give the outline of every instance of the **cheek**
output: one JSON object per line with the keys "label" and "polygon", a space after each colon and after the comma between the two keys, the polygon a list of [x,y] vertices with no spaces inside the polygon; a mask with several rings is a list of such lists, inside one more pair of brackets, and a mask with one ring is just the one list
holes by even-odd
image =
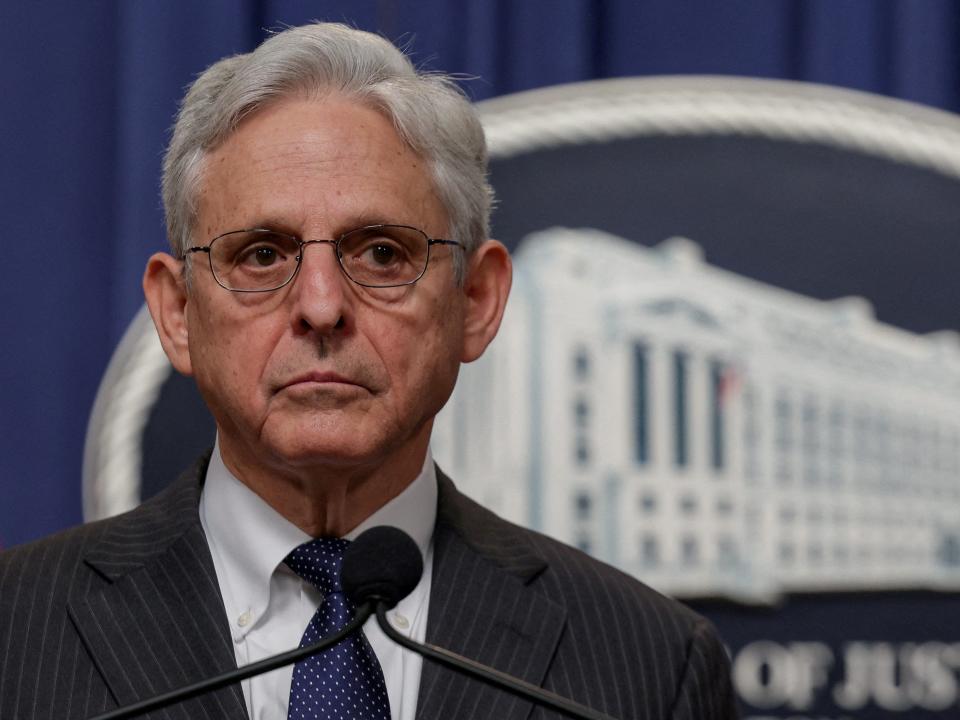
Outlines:
{"label": "cheek", "polygon": [[404,389],[410,403],[427,405],[433,413],[439,410],[438,403],[444,403],[451,390],[459,369],[460,347],[462,343],[462,334],[456,320],[456,314],[442,309],[418,317],[418,321],[404,328],[402,337],[395,337],[392,345],[390,367],[395,386]]}
{"label": "cheek", "polygon": [[191,343],[190,350],[196,381],[206,397],[213,392],[217,397],[213,398],[213,402],[218,405],[223,405],[223,397],[230,388],[236,386],[239,380],[239,364],[235,360],[237,351],[231,334],[224,331],[223,327],[214,322],[201,323],[200,340]]}
{"label": "cheek", "polygon": [[233,405],[242,397],[246,399],[255,397],[264,365],[269,354],[268,340],[270,336],[266,329],[262,318],[238,318],[233,314],[214,309],[192,318],[190,352],[196,378],[202,389],[216,394],[215,403],[220,406]]}

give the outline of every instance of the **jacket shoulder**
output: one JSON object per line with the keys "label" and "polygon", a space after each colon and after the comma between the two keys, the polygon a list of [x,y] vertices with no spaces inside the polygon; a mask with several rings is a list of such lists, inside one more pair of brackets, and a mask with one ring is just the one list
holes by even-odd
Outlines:
{"label": "jacket shoulder", "polygon": [[88,569],[105,580],[110,579],[112,563],[120,567],[140,554],[159,551],[196,519],[200,488],[200,478],[204,477],[208,457],[206,456],[168,487],[136,508],[115,516],[66,529],[41,539],[0,551],[0,612],[10,609],[11,598],[21,597],[38,584],[48,596],[70,591],[78,578],[87,574],[81,569],[87,560]]}
{"label": "jacket shoulder", "polygon": [[616,716],[695,718],[699,720],[729,719],[737,717],[726,652],[712,623],[679,602],[660,593],[639,580],[560,541],[507,521],[460,494],[445,476],[441,476],[438,524],[449,524],[475,552],[505,568],[530,589],[562,607],[566,616],[563,634],[554,657],[549,684],[556,683],[555,690],[593,706],[599,687],[612,694],[606,708]]}
{"label": "jacket shoulder", "polygon": [[87,550],[105,536],[117,519],[107,519],[70,528],[49,536],[21,545],[0,552],[0,610],[8,608],[11,600],[29,590],[36,584],[42,585],[48,593],[63,586],[63,581],[74,576],[73,568],[80,563]]}
{"label": "jacket shoulder", "polygon": [[456,490],[449,479],[440,471],[440,511],[438,521],[455,527],[467,543],[484,555],[503,565],[517,562],[516,558],[525,558],[521,564],[525,567],[536,566],[536,558],[539,562],[538,570],[530,573],[549,595],[567,607],[581,607],[585,613],[602,606],[609,611],[639,613],[666,624],[691,631],[706,621],[699,615],[679,602],[660,593],[636,578],[567,544],[539,532],[525,528],[502,518]]}

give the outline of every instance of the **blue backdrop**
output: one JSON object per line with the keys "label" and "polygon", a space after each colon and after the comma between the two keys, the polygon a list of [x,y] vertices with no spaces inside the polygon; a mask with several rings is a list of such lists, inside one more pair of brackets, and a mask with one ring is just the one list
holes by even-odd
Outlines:
{"label": "blue backdrop", "polygon": [[160,158],[178,98],[193,76],[220,56],[252,48],[270,28],[316,19],[339,20],[379,32],[409,48],[419,64],[464,75],[466,89],[476,100],[540,86],[601,77],[683,73],[744,75],[816,81],[886,94],[960,111],[960,6],[948,0],[847,0],[545,0],[341,0],[93,1],[81,2],[6,2],[0,8],[4,41],[0,46],[0,203],[7,255],[1,287],[0,423],[0,547],[17,544],[81,521],[80,472],[84,429],[97,386],[112,349],[141,302],[140,275],[147,255],[165,246],[158,188]]}

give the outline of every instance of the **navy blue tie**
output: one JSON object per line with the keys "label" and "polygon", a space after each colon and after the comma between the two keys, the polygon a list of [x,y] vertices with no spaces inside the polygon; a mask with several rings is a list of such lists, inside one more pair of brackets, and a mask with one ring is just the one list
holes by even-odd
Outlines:
{"label": "navy blue tie", "polygon": [[[383,674],[380,665],[362,632],[357,631],[335,646],[297,663],[294,667],[288,710],[288,720],[390,720],[389,702]],[[300,647],[311,644],[343,628],[353,616],[355,609],[343,593],[340,582],[340,569],[344,553],[350,541],[337,538],[319,538],[295,548],[284,561],[299,576],[317,587],[325,597],[311,620],[302,638]]]}

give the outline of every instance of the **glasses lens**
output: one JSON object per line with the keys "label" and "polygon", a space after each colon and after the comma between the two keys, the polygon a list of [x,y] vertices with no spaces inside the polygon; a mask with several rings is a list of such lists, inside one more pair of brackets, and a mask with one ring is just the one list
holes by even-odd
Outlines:
{"label": "glasses lens", "polygon": [[243,230],[220,235],[211,243],[210,256],[214,274],[220,284],[232,290],[247,291],[268,290],[277,288],[288,282],[296,271],[300,246],[294,237],[266,230]]}
{"label": "glasses lens", "polygon": [[342,266],[349,277],[359,284],[371,287],[388,287],[412,283],[418,279],[426,269],[429,245],[427,236],[419,230],[407,226],[382,225],[362,228],[342,235],[339,246]]}

